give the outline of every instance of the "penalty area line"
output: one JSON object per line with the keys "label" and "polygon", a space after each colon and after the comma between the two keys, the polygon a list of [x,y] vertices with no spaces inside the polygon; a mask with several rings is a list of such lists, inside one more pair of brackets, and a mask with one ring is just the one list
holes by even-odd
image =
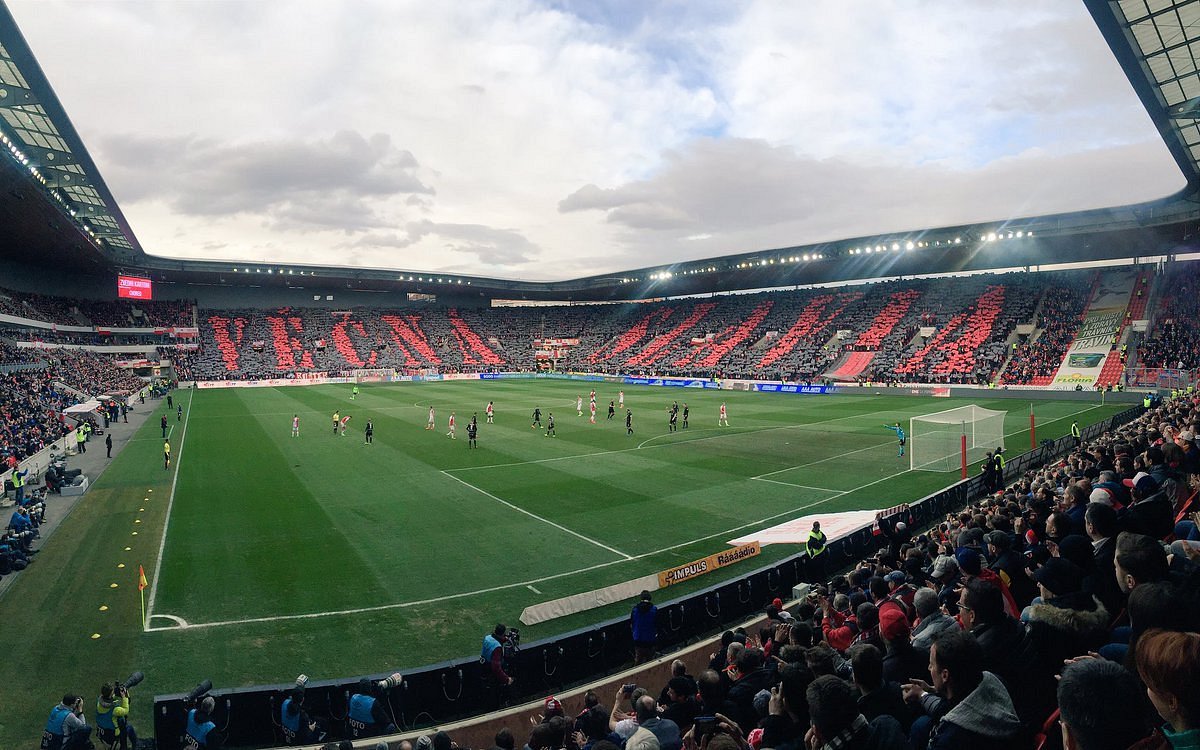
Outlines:
{"label": "penalty area line", "polygon": [[626,560],[635,559],[626,553],[597,541],[548,519],[533,513],[494,495],[446,471],[441,471],[444,475],[481,494],[507,507],[560,530],[588,543],[601,548],[622,557]]}

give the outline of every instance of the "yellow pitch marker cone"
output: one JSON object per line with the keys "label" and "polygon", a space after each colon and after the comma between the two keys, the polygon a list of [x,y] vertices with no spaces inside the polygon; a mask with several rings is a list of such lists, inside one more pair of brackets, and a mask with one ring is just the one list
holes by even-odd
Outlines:
{"label": "yellow pitch marker cone", "polygon": [[101,634],[97,633],[94,633],[89,637],[94,640],[99,639],[101,638]]}
{"label": "yellow pitch marker cone", "polygon": [[99,611],[104,612],[109,610],[107,609],[109,609],[107,605],[102,605],[99,607]]}
{"label": "yellow pitch marker cone", "polygon": [[125,566],[125,564],[123,563],[119,563],[117,567],[119,569],[123,569]]}
{"label": "yellow pitch marker cone", "polygon": [[110,588],[114,589],[118,588],[118,584],[115,582],[110,584]]}

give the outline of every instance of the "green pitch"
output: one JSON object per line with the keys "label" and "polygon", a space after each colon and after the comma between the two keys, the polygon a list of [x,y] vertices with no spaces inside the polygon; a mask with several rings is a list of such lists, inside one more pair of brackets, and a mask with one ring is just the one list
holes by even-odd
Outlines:
{"label": "green pitch", "polygon": [[[957,480],[957,473],[910,472],[885,424],[970,403],[963,400],[877,396],[867,392],[825,397],[626,386],[635,433],[627,436],[622,411],[610,422],[605,415],[618,386],[598,384],[597,424],[588,423],[588,383],[538,380],[364,386],[354,401],[349,386],[214,390],[179,394],[186,416],[171,436],[177,462],[164,471],[157,423],[152,418],[109,468],[1,603],[0,633],[12,647],[0,668],[0,703],[24,708],[0,715],[0,746],[32,746],[50,707],[66,691],[82,692],[91,703],[101,682],[144,669],[148,680],[136,693],[134,723],[150,730],[149,699],[155,693],[185,691],[207,676],[218,688],[289,681],[301,671],[319,679],[414,667],[476,654],[481,635],[499,621],[514,624],[529,605],[627,580],[711,554],[735,537],[812,513],[880,508],[919,498]],[[1039,438],[1065,435],[1074,417],[1084,426],[1125,408],[1077,402],[1039,402]],[[1028,448],[1028,404],[1020,401],[980,399],[979,406],[1004,410],[1011,456]],[[622,603],[521,630],[526,642],[628,612]],[[797,552],[791,545],[775,545],[757,559],[722,571],[727,577]],[[666,409],[674,399],[689,404],[689,429],[668,433]],[[142,628],[137,583],[138,564],[147,571],[148,629]],[[664,601],[719,581],[716,573],[658,594]],[[465,426],[473,413],[479,415],[479,449],[468,449]],[[352,416],[344,435],[333,433],[333,411]],[[717,427],[720,402],[728,403],[730,427]],[[374,422],[374,444],[366,445],[362,430],[368,418]],[[424,430],[429,405],[435,406],[437,430]],[[456,412],[457,440],[447,437],[447,417]],[[495,401],[496,424],[485,424],[484,406]],[[556,418],[557,438],[543,434],[550,412]],[[543,429],[530,428],[533,408],[543,412]],[[301,418],[301,436],[290,436],[293,414]],[[577,394],[584,398],[584,416],[574,410]]]}

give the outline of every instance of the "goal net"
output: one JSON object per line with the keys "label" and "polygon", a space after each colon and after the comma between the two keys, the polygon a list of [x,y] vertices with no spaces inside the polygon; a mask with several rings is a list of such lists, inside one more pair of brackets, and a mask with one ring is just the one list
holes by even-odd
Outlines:
{"label": "goal net", "polygon": [[[1003,446],[1005,412],[986,409],[974,405],[970,405],[911,418],[910,422],[909,439],[910,469],[915,470],[938,471],[956,470],[982,459],[987,451]],[[965,463],[962,454],[964,438],[966,447]]]}

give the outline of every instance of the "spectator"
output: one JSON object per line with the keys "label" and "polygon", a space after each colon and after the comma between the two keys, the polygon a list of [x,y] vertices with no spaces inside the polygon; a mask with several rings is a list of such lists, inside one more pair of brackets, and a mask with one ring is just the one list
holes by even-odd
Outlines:
{"label": "spectator", "polygon": [[937,635],[947,629],[960,629],[957,621],[940,610],[937,593],[930,588],[922,588],[917,591],[914,597],[914,606],[919,619],[913,633],[913,648],[928,650]]}
{"label": "spectator", "polygon": [[1160,729],[1168,747],[1178,750],[1200,746],[1200,634],[1153,630],[1141,637],[1136,650],[1136,666],[1153,706],[1166,723]]}
{"label": "spectator", "polygon": [[859,711],[854,699],[854,691],[845,681],[833,676],[824,676],[816,679],[808,687],[806,691],[811,727],[806,737],[806,743],[809,749],[824,748],[831,750],[843,748],[870,748],[874,750],[908,750],[900,725],[894,717],[884,715],[869,721]]}
{"label": "spectator", "polygon": [[[916,680],[904,687],[906,701],[917,704],[934,722],[927,741],[929,750],[1000,750],[1012,747],[1021,726],[1008,692],[997,676],[983,670],[983,652],[975,638],[967,632],[947,631],[936,639],[931,650],[929,670],[933,683]],[[914,725],[914,733],[919,732],[918,726]]]}
{"label": "spectator", "polygon": [[1064,750],[1128,750],[1146,736],[1145,713],[1142,709],[1144,702],[1142,691],[1133,676],[1121,666],[1101,659],[1088,658],[1068,665],[1064,668],[1057,689]]}

